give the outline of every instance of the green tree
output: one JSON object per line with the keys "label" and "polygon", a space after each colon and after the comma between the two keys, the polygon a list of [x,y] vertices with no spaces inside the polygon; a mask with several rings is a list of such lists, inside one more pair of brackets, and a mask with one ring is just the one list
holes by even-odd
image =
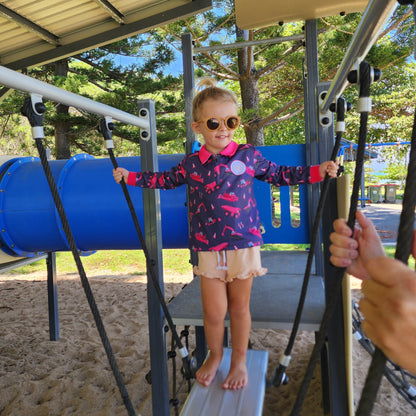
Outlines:
{"label": "green tree", "polygon": [[[151,45],[146,36],[138,36],[87,52],[72,58],[30,70],[29,75],[64,89],[115,107],[133,114],[137,114],[137,99],[142,98],[153,98],[156,104],[158,135],[158,142],[162,145],[174,141],[178,137],[184,137],[183,96],[181,89],[181,78],[163,74],[163,68],[170,63],[173,57],[171,51],[159,44]],[[98,131],[99,117],[71,107],[46,101],[47,111],[44,117],[44,128],[47,146],[52,149],[57,159],[68,158],[73,154],[84,152],[95,155],[101,155],[105,153],[102,137]],[[33,147],[24,145],[30,137],[30,129],[24,119],[18,115],[25,96],[17,91],[10,94],[0,106],[0,113],[3,135],[10,134],[16,122],[26,125],[24,140],[13,132],[9,138],[20,139],[19,154],[35,154]],[[114,153],[138,154],[138,128],[117,123],[113,135],[114,139],[126,139],[119,143]],[[184,151],[180,144],[175,144],[174,149]]]}
{"label": "green tree", "polygon": [[[198,68],[197,76],[207,75],[215,77],[227,86],[240,94],[245,134],[248,142],[256,145],[269,144],[296,143],[304,142],[303,89],[303,73],[304,45],[302,40],[257,46],[252,46],[239,49],[234,48],[200,52],[196,56],[194,62]],[[243,31],[236,27],[233,1],[217,2],[217,7],[213,10],[155,30],[155,39],[168,43],[179,51],[180,34],[190,32],[194,38],[196,46],[212,46],[247,40],[262,40],[299,34],[303,33],[303,22],[288,23],[255,30]],[[376,102],[374,109],[377,119],[381,118],[392,97],[392,90],[402,98],[400,83],[393,86],[396,72],[406,65],[406,59],[413,49],[414,24],[413,26],[410,7],[399,7],[391,18],[379,40],[370,50],[367,59],[371,64],[385,71],[387,81],[380,83],[380,88],[385,87],[389,94],[385,101]],[[361,13],[354,13],[344,16],[336,16],[318,19],[319,67],[320,77],[323,82],[332,79],[346,51],[360,20]],[[351,137],[357,137],[358,126],[355,118],[349,124]],[[356,91],[351,87],[346,96],[356,103]],[[406,97],[414,97],[414,87],[412,93]]]}
{"label": "green tree", "polygon": [[[186,32],[192,33],[197,46],[220,45],[243,40],[263,40],[303,33],[303,22],[296,22],[248,31],[239,30],[236,26],[233,1],[228,0],[214,3],[216,7],[212,10],[132,38],[99,48],[69,59],[67,76],[60,76],[55,65],[32,69],[30,75],[135,114],[137,98],[154,98],[156,105],[159,151],[183,151],[182,141],[185,135],[181,78],[164,74],[166,66],[175,56],[175,50],[180,51],[180,35]],[[239,139],[258,145],[304,142],[303,89],[303,63],[305,48],[302,40],[198,53],[195,58],[197,76],[214,76],[227,87],[232,89],[241,97],[244,134],[240,133]],[[371,122],[373,127],[370,141],[388,141],[393,136],[408,137],[409,124],[403,117],[413,111],[410,101],[415,96],[414,68],[405,61],[412,51],[414,31],[410,8],[402,6],[396,10],[376,45],[370,50],[367,59],[371,64],[382,69],[385,75],[383,80],[372,87],[374,104]],[[54,149],[56,155],[68,154],[58,138],[69,141],[70,154],[83,151],[96,155],[103,153],[101,136],[96,132],[98,117],[72,109],[58,108],[56,113],[54,103],[47,103],[48,111],[45,117],[45,130],[50,147]],[[318,39],[320,80],[330,80],[334,76],[360,20],[359,12],[343,16],[336,16],[318,19]],[[12,94],[0,107],[0,125],[5,125],[4,132],[11,131],[6,125],[14,120],[23,98],[20,94]],[[124,154],[132,152],[129,143],[137,143],[137,129],[123,125],[117,125],[113,137],[123,139],[115,150]],[[351,113],[347,118],[347,130],[346,137],[354,141],[358,134],[358,115]],[[345,93],[348,100],[355,104],[357,94],[355,88],[348,88]]]}
{"label": "green tree", "polygon": [[380,178],[395,182],[399,182],[401,190],[402,189],[403,189],[407,174],[407,165],[404,163],[398,163],[391,165],[387,165],[387,167],[381,172],[383,173],[380,177]]}

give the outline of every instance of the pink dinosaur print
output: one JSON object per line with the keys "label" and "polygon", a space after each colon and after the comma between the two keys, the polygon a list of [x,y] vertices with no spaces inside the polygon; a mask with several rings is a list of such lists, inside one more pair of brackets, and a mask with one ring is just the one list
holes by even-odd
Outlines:
{"label": "pink dinosaur print", "polygon": [[219,165],[215,166],[214,170],[217,175],[221,174],[220,173],[221,167],[225,168],[225,171],[223,172],[230,172],[230,167],[229,169],[228,165],[224,164],[217,164]]}
{"label": "pink dinosaur print", "polygon": [[151,188],[155,188],[157,179],[157,176],[155,175],[151,177],[149,181],[150,186]]}
{"label": "pink dinosaur print", "polygon": [[195,172],[194,172],[190,174],[191,179],[192,179],[201,183],[203,183],[203,179],[201,175],[200,175]]}
{"label": "pink dinosaur print", "polygon": [[227,201],[233,202],[238,201],[238,197],[234,194],[236,193],[230,192],[232,193],[225,193],[221,195],[218,196],[218,199],[223,199]]}
{"label": "pink dinosaur print", "polygon": [[255,171],[251,166],[247,166],[246,171],[250,176],[254,177],[255,175]]}
{"label": "pink dinosaur print", "polygon": [[222,205],[221,208],[223,208],[225,212],[225,215],[230,215],[236,217],[234,218],[238,218],[240,216],[241,208],[231,206],[227,205]]}
{"label": "pink dinosaur print", "polygon": [[243,209],[245,210],[250,208],[251,207],[255,207],[256,205],[253,199],[251,198],[250,197],[247,204]]}
{"label": "pink dinosaur print", "polygon": [[209,250],[212,251],[220,251],[225,249],[228,245],[227,241],[222,243],[216,246],[210,248]]}
{"label": "pink dinosaur print", "polygon": [[259,229],[255,228],[250,228],[249,231],[250,233],[259,237],[261,237],[261,231]]}
{"label": "pink dinosaur print", "polygon": [[200,232],[201,233],[195,233],[195,236],[196,240],[197,240],[203,243],[208,244],[209,242],[207,238]]}
{"label": "pink dinosaur print", "polygon": [[207,193],[209,193],[213,192],[216,186],[216,182],[215,181],[210,183],[206,185],[205,184],[205,189]]}
{"label": "pink dinosaur print", "polygon": [[231,235],[235,235],[242,236],[242,234],[241,233],[237,233],[233,228],[229,226],[225,226],[223,230],[222,235],[223,237],[225,234],[226,230],[230,230],[231,231]]}
{"label": "pink dinosaur print", "polygon": [[195,213],[199,213],[198,214],[202,212],[202,210],[205,212],[207,212],[207,210],[204,204],[205,203],[201,203],[198,207],[196,211],[195,212]]}
{"label": "pink dinosaur print", "polygon": [[206,226],[213,225],[217,222],[221,221],[221,218],[217,218],[217,219],[211,217],[210,216],[205,224]]}

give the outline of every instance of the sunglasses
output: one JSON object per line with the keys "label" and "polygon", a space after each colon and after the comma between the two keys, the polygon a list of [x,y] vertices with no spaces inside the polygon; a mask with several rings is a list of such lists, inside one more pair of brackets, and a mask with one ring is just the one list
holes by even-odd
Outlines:
{"label": "sunglasses", "polygon": [[237,129],[240,124],[241,117],[237,116],[228,116],[230,117],[217,119],[218,118],[210,118],[202,120],[196,121],[199,123],[204,123],[207,129],[211,131],[215,131],[219,129],[221,126],[223,121],[228,130],[233,130]]}

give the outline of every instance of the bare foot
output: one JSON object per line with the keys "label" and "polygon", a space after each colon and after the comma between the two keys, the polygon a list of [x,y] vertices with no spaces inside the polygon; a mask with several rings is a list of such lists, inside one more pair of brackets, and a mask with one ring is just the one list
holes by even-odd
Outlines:
{"label": "bare foot", "polygon": [[209,386],[213,380],[215,376],[222,359],[222,354],[213,354],[211,351],[203,364],[196,373],[196,377],[198,382],[204,386]]}
{"label": "bare foot", "polygon": [[237,360],[233,363],[232,359],[231,362],[230,370],[222,386],[224,389],[228,389],[235,390],[240,389],[246,386],[248,381],[248,377],[247,370],[245,363],[245,359],[241,360]]}

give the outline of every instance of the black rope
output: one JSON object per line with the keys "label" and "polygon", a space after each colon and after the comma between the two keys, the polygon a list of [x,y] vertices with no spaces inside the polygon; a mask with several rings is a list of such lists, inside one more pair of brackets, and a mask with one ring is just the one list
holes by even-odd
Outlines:
{"label": "black rope", "polygon": [[178,409],[179,401],[177,398],[176,376],[176,362],[175,341],[173,335],[171,338],[171,349],[168,354],[168,358],[170,358],[172,362],[172,396],[170,400],[169,399],[169,404],[174,407],[175,415],[175,416],[179,416],[179,411]]}
{"label": "black rope", "polygon": [[69,223],[67,218],[51,171],[47,159],[46,153],[41,139],[35,139],[41,162],[51,190],[52,195],[60,217],[65,234],[79,272],[83,288],[85,293],[92,313],[101,339],[120,392],[129,415],[137,415],[131,402],[115,358],[102,320],[84,269],[78,251]]}
{"label": "black rope", "polygon": [[[342,281],[346,268],[338,268],[337,266],[335,280],[333,283],[331,293],[328,297],[327,303],[316,339],[304,377],[294,405],[291,412],[291,416],[296,416],[300,414],[315,368],[319,361],[321,350],[326,340],[329,325],[335,310],[339,303],[340,299]],[[362,111],[360,115],[360,130],[356,158],[356,163],[349,215],[348,220],[348,226],[353,230],[355,222],[355,215],[359,198],[359,192],[364,162],[365,149],[367,132],[368,111]],[[360,98],[369,97],[369,87],[371,82],[370,73],[370,67],[364,60],[360,65]]]}
{"label": "black rope", "polygon": [[[411,142],[408,170],[403,200],[403,207],[400,218],[395,258],[407,264],[409,256],[411,252],[414,228],[416,199],[416,194],[415,190],[416,186],[416,109],[413,128]],[[370,415],[374,404],[381,380],[385,370],[386,357],[380,349],[376,348],[369,368],[359,404],[357,409],[356,416],[365,416]]]}
{"label": "black rope", "polygon": [[[60,218],[64,232],[73,255],[76,265],[78,269],[82,285],[85,293],[107,356],[124,404],[128,412],[129,416],[137,416],[129,396],[115,358],[107,335],[87,277],[68,221],[53,175],[48,162],[46,152],[42,142],[42,138],[34,138],[44,172],[50,188],[52,196]],[[27,116],[33,128],[33,117],[31,117],[32,105],[31,97],[25,99],[22,113]],[[40,106],[37,107],[39,112]],[[37,127],[41,125],[36,124]]]}
{"label": "black rope", "polygon": [[[287,384],[288,379],[285,373],[295,341],[300,324],[302,314],[306,298],[312,266],[313,259],[316,248],[318,234],[320,227],[323,211],[329,188],[329,183],[331,179],[327,173],[324,179],[317,209],[311,233],[311,241],[300,296],[292,329],[287,346],[284,353],[285,357],[284,362],[280,362],[271,381],[267,382],[268,386],[273,385],[277,387],[282,384]],[[339,98],[337,102],[337,122],[344,122],[345,110],[345,102],[343,98]],[[335,161],[338,154],[342,136],[342,131],[337,131],[335,141],[330,160]]]}
{"label": "black rope", "polygon": [[[152,282],[167,322],[177,346],[180,350],[185,372],[185,376],[191,378],[193,377],[192,364],[188,353],[183,345],[174,325],[172,318],[168,309],[160,286],[154,270],[155,261],[151,259],[149,251],[139,223],[135,209],[124,179],[122,179],[120,183],[124,196],[129,208],[140,243],[146,259],[147,267]],[[100,130],[107,142],[111,137],[111,126],[107,126],[106,120],[102,119],[100,122]],[[107,146],[108,153],[115,170],[118,166],[118,164],[111,146]]]}

